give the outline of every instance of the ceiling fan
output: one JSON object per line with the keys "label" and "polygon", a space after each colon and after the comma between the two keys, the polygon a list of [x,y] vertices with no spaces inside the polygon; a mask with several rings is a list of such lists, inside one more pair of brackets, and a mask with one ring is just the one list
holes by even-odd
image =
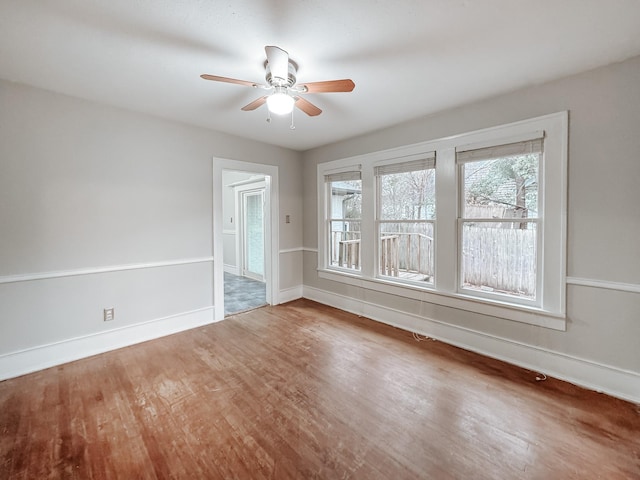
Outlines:
{"label": "ceiling fan", "polygon": [[293,110],[294,106],[310,116],[317,116],[323,111],[300,95],[308,93],[351,92],[355,86],[354,82],[350,79],[334,80],[296,84],[297,65],[291,61],[287,52],[276,46],[265,46],[267,60],[265,64],[267,85],[237,79],[207,74],[200,75],[202,79],[242,85],[268,90],[272,93],[263,96],[242,107],[242,111],[252,111],[266,103],[270,113],[281,115],[290,114]]}

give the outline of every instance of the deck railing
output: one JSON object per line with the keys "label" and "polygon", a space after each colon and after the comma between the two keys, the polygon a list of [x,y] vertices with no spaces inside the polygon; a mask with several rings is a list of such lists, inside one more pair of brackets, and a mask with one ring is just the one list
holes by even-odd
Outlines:
{"label": "deck railing", "polygon": [[[528,298],[534,298],[536,289],[536,230],[526,229],[483,228],[467,230],[463,236],[462,275],[462,283],[465,288],[487,288]],[[434,251],[433,238],[421,233],[409,232],[384,232],[380,238],[379,275],[423,281],[432,281],[434,274]],[[331,231],[331,265],[351,269],[359,269],[361,264],[360,231]]]}
{"label": "deck railing", "polygon": [[339,230],[341,231],[331,231],[331,265],[354,269],[360,269],[360,231]]}
{"label": "deck railing", "polygon": [[421,233],[413,232],[385,232],[380,240],[380,275],[401,277],[407,274],[414,274],[427,277],[432,277],[434,273],[433,268],[434,263],[433,254],[433,238]]}
{"label": "deck railing", "polygon": [[[380,239],[380,274],[386,276],[401,277],[405,274],[414,274],[429,277],[433,277],[433,238],[420,233],[392,232],[383,234]],[[360,232],[344,231],[333,231],[331,237],[331,264],[346,268],[359,269],[361,264],[360,239]]]}

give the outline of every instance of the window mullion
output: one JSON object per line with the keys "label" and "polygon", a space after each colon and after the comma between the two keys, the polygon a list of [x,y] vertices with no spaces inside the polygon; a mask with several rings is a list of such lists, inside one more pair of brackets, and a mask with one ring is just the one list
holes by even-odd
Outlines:
{"label": "window mullion", "polygon": [[375,257],[377,249],[376,244],[376,223],[375,225],[377,203],[375,200],[375,179],[372,168],[367,168],[362,170],[362,209],[361,232],[361,272],[364,277],[374,278],[376,265]]}
{"label": "window mullion", "polygon": [[437,290],[452,292],[456,292],[457,239],[457,201],[451,201],[457,198],[455,148],[445,148],[437,151],[438,164],[436,170],[435,188],[436,194],[435,258],[435,285]]}

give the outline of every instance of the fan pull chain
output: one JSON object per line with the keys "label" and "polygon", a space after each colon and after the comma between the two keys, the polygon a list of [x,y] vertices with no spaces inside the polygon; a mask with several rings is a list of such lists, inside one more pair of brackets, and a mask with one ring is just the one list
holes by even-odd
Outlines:
{"label": "fan pull chain", "polygon": [[266,122],[270,124],[271,123],[271,119],[270,112],[267,108],[267,115]]}
{"label": "fan pull chain", "polygon": [[291,123],[289,128],[292,130],[295,130],[294,119],[294,110],[292,110],[291,113]]}

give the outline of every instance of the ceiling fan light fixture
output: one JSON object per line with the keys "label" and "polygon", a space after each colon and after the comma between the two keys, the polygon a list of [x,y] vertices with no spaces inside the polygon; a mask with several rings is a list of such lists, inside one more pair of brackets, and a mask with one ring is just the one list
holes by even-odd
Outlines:
{"label": "ceiling fan light fixture", "polygon": [[290,114],[293,110],[295,102],[294,98],[289,95],[286,91],[286,88],[279,87],[275,87],[275,92],[269,96],[266,101],[269,112],[278,115],[285,115]]}
{"label": "ceiling fan light fixture", "polygon": [[316,82],[308,82],[297,85],[297,64],[289,58],[289,54],[284,50],[276,46],[265,46],[266,60],[264,64],[266,84],[262,85],[254,82],[216,75],[202,74],[201,78],[212,81],[228,83],[264,89],[272,93],[257,98],[240,109],[244,111],[253,111],[267,103],[268,113],[267,122],[271,119],[271,114],[278,115],[293,115],[293,111],[296,107],[310,117],[314,117],[322,113],[322,110],[301,96],[307,93],[352,92],[356,84],[350,79],[329,80]]}

